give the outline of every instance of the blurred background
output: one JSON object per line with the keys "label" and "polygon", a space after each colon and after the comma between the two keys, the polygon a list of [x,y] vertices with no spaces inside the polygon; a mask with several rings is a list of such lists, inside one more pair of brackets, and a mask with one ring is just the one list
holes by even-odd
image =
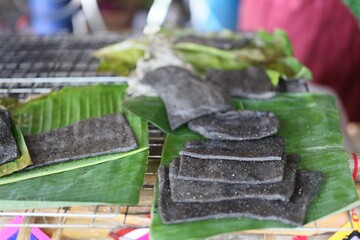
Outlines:
{"label": "blurred background", "polygon": [[272,30],[279,28],[283,29],[288,33],[294,49],[295,56],[303,63],[312,70],[313,74],[312,88],[318,91],[325,91],[337,96],[343,112],[344,127],[351,138],[356,139],[354,148],[360,149],[360,30],[359,26],[360,10],[360,0],[207,0],[134,0],[130,1],[120,0],[0,0],[0,36],[7,35],[49,35],[70,34],[82,36],[90,34],[95,35],[114,34],[149,34],[156,33],[162,26],[168,29],[179,28],[191,28],[197,31],[209,32],[227,29],[234,31],[255,31],[259,29]]}
{"label": "blurred background", "polygon": [[[164,18],[155,20],[165,24],[170,27],[177,26],[186,26],[189,22],[189,10],[187,1],[164,1],[140,0],[125,1],[123,0],[27,0],[4,0],[0,2],[0,34],[43,34],[43,35],[64,33],[81,34],[99,34],[100,32],[109,31],[121,33],[128,32],[142,32],[145,26],[149,11],[154,4],[153,18]],[[166,15],[159,17],[159,11]]]}

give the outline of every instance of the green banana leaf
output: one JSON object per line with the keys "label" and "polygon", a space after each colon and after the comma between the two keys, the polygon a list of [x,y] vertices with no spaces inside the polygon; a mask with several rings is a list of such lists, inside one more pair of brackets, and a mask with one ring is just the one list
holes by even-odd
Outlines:
{"label": "green banana leaf", "polygon": [[[168,120],[165,106],[162,100],[158,97],[140,96],[136,97],[127,99],[123,102],[123,107],[127,110],[144,119],[152,124],[157,127],[165,133],[180,136],[189,135],[193,136],[195,134],[186,127],[187,126],[182,126],[175,130],[171,130]],[[244,108],[240,102],[237,106],[237,109],[242,109]]]}
{"label": "green banana leaf", "polygon": [[136,64],[139,59],[143,57],[145,52],[148,48],[149,43],[146,38],[139,38],[135,39],[128,39],[122,42],[108,46],[99,50],[94,52],[93,55],[101,59],[98,71],[103,72],[110,71],[122,76],[127,76],[130,72],[136,68]]}
{"label": "green banana leaf", "polygon": [[[11,109],[12,116],[19,126],[24,135],[31,135],[46,132],[52,129],[59,128],[76,122],[83,119],[100,116],[117,112],[123,112],[121,104],[125,96],[127,85],[99,85],[87,87],[69,87],[43,96]],[[143,151],[148,148],[147,141],[146,123],[142,121],[137,117],[132,114],[124,112],[129,124],[138,142],[139,148],[130,152],[110,154],[95,157],[91,157],[73,161],[57,164],[20,172],[0,178],[0,185],[22,180],[61,172],[92,165],[116,159],[120,157]]]}
{"label": "green banana leaf", "polygon": [[[292,46],[286,33],[280,30],[275,30],[272,34],[260,29],[255,35],[252,41],[245,48],[230,50],[223,50],[203,45],[191,43],[175,43],[173,46],[179,56],[192,65],[196,72],[201,75],[206,73],[208,69],[212,68],[225,70],[230,69],[243,69],[247,67],[255,65],[263,67],[268,70],[276,71],[285,78],[302,78],[310,80],[312,77],[311,71],[298,61],[293,55]],[[131,71],[135,69],[137,61],[144,56],[145,51],[149,48],[150,40],[143,36],[136,39],[130,39],[123,42],[106,47],[95,52],[94,55],[102,60],[99,69],[101,71],[113,71],[120,75],[128,75]],[[234,39],[241,38],[241,33],[235,33],[231,34],[227,34],[226,37]],[[278,83],[274,80],[273,83]]]}
{"label": "green banana leaf", "polygon": [[188,133],[192,134],[188,128],[184,127],[179,127],[176,131],[172,131],[168,122],[166,111],[165,107],[161,99],[158,97],[139,96],[139,97],[132,98],[126,99],[123,103],[123,107],[129,111],[142,118],[150,122],[160,129],[166,133],[170,133],[178,135],[182,135]]}
{"label": "green banana leaf", "polygon": [[288,37],[284,31],[276,30],[272,33],[260,30],[249,44],[243,48],[231,50],[222,50],[197,44],[189,43],[178,43],[174,45],[174,47],[179,55],[187,62],[191,64],[198,73],[203,74],[210,68],[221,69],[243,69],[249,66],[260,66],[268,70],[272,70],[277,72],[285,78],[301,78],[311,80],[312,76],[311,71],[302,64],[293,56],[292,47]]}
{"label": "green banana leaf", "polygon": [[0,165],[0,177],[6,175],[10,174],[14,172],[22,169],[32,164],[32,163],[26,144],[22,134],[18,126],[14,123],[13,122],[11,130],[18,145],[20,153],[20,157],[10,162]]}
{"label": "green banana leaf", "polygon": [[138,153],[103,163],[45,176],[26,180],[0,186],[0,210],[13,210],[69,206],[114,204],[129,205],[136,205],[139,201],[139,193],[142,187],[147,161],[148,151],[143,151]]}
{"label": "green banana leaf", "polygon": [[[343,139],[339,127],[339,118],[334,98],[328,95],[311,93],[291,93],[286,94],[279,94],[275,97],[266,101],[256,100],[234,99],[235,108],[272,111],[276,114],[280,122],[280,130],[278,135],[284,137],[286,152],[300,154],[301,158],[299,169],[320,170],[325,176],[325,181],[319,193],[310,206],[306,216],[305,223],[311,222],[337,212],[348,210],[360,204],[359,199],[348,164],[347,155],[343,146]],[[228,232],[264,228],[282,228],[290,226],[274,221],[262,221],[246,218],[218,219],[166,225],[162,223],[156,209],[156,201],[157,197],[155,194],[151,227],[151,238],[156,239],[202,239],[210,236]],[[156,125],[168,133],[163,149],[161,165],[168,165],[176,156],[187,140],[202,138],[198,135],[185,128],[174,132],[169,131],[164,107],[160,99],[147,97],[145,104],[138,99],[124,102],[124,107]],[[142,108],[147,111],[138,112]]]}
{"label": "green banana leaf", "polygon": [[79,120],[119,112],[123,112],[130,126],[139,145],[138,149],[124,153],[111,154],[46,166],[30,170],[17,172],[0,178],[0,210],[27,208],[39,205],[43,207],[72,205],[110,203],[125,204],[137,204],[140,190],[142,186],[147,162],[148,150],[148,136],[147,123],[135,115],[123,109],[121,105],[125,95],[127,85],[100,85],[81,87],[68,87],[33,100],[11,109],[12,115],[25,135],[41,133],[73,123]]}

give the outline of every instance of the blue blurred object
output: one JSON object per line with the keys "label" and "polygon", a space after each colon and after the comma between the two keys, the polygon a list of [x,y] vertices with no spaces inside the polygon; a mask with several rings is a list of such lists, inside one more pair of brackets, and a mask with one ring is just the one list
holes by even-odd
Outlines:
{"label": "blue blurred object", "polygon": [[72,15],[79,9],[79,5],[73,4],[71,0],[28,0],[31,17],[31,25],[34,33],[37,34],[44,35],[53,34],[61,32],[72,32]]}
{"label": "blue blurred object", "polygon": [[234,32],[237,28],[238,9],[240,0],[190,0],[191,25],[195,30],[200,31],[219,31],[225,29],[234,30]]}

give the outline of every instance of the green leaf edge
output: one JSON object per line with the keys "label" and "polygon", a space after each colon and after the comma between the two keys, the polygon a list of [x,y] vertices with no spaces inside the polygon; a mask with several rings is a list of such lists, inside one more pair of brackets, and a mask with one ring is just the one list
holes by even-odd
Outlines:
{"label": "green leaf edge", "polygon": [[[4,164],[0,166],[0,177],[10,174],[14,172],[22,169],[32,164],[31,158],[23,136],[21,131],[19,127],[13,122],[11,127],[11,131],[18,145],[21,156],[18,158],[10,162]],[[0,180],[1,182],[1,177]]]}
{"label": "green leaf edge", "polygon": [[[32,170],[29,170],[29,173],[25,172],[20,172],[16,173],[6,176],[0,177],[0,185],[26,180],[30,179],[49,175],[77,169],[84,167],[95,165],[110,161],[117,160],[120,158],[122,158],[133,155],[148,149],[148,147],[142,147],[132,151],[121,154],[116,154],[106,155],[84,159],[55,164],[47,166],[36,168]],[[81,162],[81,165],[78,164]]]}
{"label": "green leaf edge", "polygon": [[[4,200],[0,199],[0,211],[28,209],[43,208],[61,207],[68,206],[84,206],[117,204],[126,205],[138,205],[140,196],[139,193],[130,195],[132,194],[127,193],[127,197],[122,199],[121,201],[115,201],[117,202],[110,201],[106,202],[98,201],[88,202],[90,201],[60,201],[44,200],[46,201],[40,200]],[[141,158],[142,157],[138,155],[143,155],[142,160],[147,163],[148,156],[149,150],[144,150],[136,154]],[[144,164],[140,166],[145,169],[141,170],[145,172],[147,164]],[[140,192],[142,185],[135,191]],[[122,159],[116,159],[113,161],[122,161]],[[131,155],[125,158],[133,157]],[[144,182],[144,178],[142,175],[143,180]],[[103,164],[110,163],[107,162]],[[78,168],[74,170],[79,170]],[[92,166],[95,167],[97,166]]]}

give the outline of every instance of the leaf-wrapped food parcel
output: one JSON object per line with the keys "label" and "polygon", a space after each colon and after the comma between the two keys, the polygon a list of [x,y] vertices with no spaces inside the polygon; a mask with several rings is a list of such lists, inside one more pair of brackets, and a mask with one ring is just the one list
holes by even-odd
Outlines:
{"label": "leaf-wrapped food parcel", "polygon": [[59,164],[54,164],[24,171],[20,171],[0,178],[0,210],[14,209],[39,208],[61,206],[86,205],[97,205],[107,203],[133,205],[139,202],[139,193],[142,187],[147,162],[148,150],[148,135],[147,124],[144,120],[122,108],[122,103],[126,93],[127,84],[104,85],[100,84],[91,86],[75,87],[67,87],[29,101],[10,110],[25,136],[48,132],[53,129],[64,127],[83,119],[94,118],[113,113],[123,113],[140,148],[128,152],[118,153],[113,153],[66,162]]}
{"label": "leaf-wrapped food parcel", "polygon": [[87,119],[79,121],[73,124],[44,133],[25,137],[32,160],[34,164],[26,169],[35,168],[48,165],[70,161],[75,161],[81,159],[115,153],[128,152],[137,148],[138,146],[131,130],[122,113],[117,113],[100,117]]}
{"label": "leaf-wrapped food parcel", "polygon": [[201,74],[205,74],[207,70],[212,68],[225,70],[234,69],[243,69],[252,66],[260,66],[266,69],[276,71],[287,78],[303,78],[309,80],[312,78],[310,70],[303,65],[295,58],[293,56],[291,44],[286,33],[280,30],[275,30],[272,34],[261,30],[260,29],[254,37],[251,42],[244,47],[239,49],[227,50],[223,50],[208,46],[192,43],[178,43],[173,46],[181,56],[194,67],[194,69]]}
{"label": "leaf-wrapped food parcel", "polygon": [[[293,55],[291,44],[286,33],[280,30],[276,30],[271,33],[261,30],[254,34],[238,33],[228,34],[221,38],[226,39],[239,41],[246,38],[246,44],[240,48],[237,48],[225,50],[198,43],[180,41],[182,42],[175,42],[173,46],[177,53],[200,74],[206,73],[210,68],[226,70],[233,69],[243,69],[250,66],[260,66],[266,69],[275,71],[287,78],[302,78],[310,80],[312,77],[310,70],[298,61]],[[104,48],[94,52],[94,56],[101,59],[99,71],[112,71],[120,75],[127,76],[135,69],[137,61],[144,57],[151,43],[151,39],[141,35],[141,37],[129,39],[119,43]],[[168,39],[173,39],[171,36],[167,35]],[[211,42],[212,36],[207,36]]]}

